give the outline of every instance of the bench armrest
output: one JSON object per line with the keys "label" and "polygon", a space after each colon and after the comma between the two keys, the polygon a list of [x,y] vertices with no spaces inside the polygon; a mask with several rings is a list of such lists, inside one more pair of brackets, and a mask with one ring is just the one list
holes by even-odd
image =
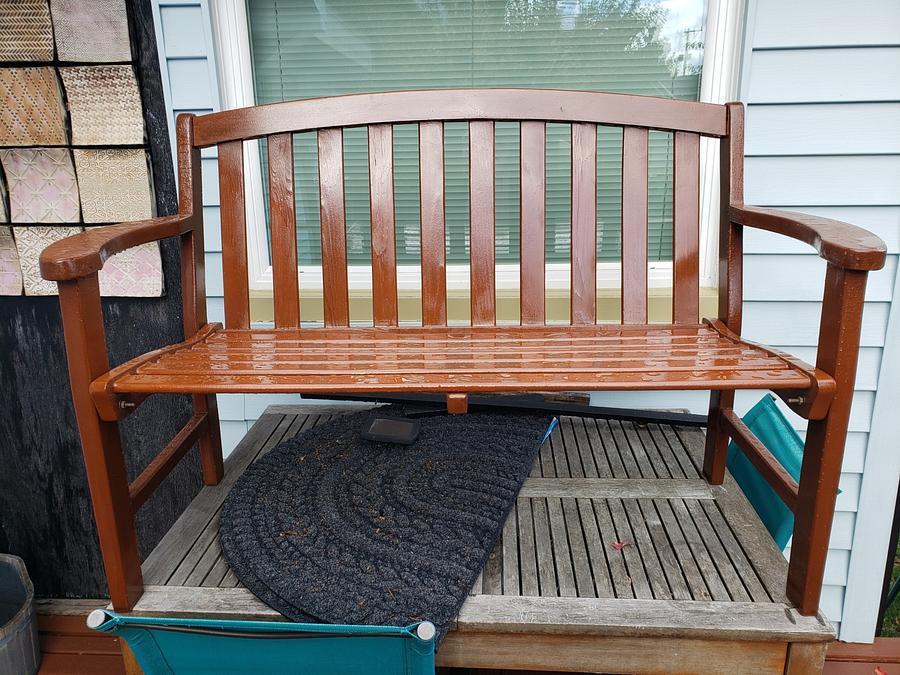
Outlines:
{"label": "bench armrest", "polygon": [[742,225],[770,231],[802,241],[814,247],[822,258],[834,265],[843,269],[872,271],[879,269],[884,265],[886,250],[884,242],[877,236],[862,228],[836,220],[793,212],[739,205],[731,205],[729,212],[731,222]]}
{"label": "bench armrest", "polygon": [[175,215],[146,220],[93,228],[51,244],[40,255],[40,268],[43,279],[54,281],[68,281],[84,277],[99,271],[110,257],[129,248],[186,233],[194,227],[194,218],[190,215]]}

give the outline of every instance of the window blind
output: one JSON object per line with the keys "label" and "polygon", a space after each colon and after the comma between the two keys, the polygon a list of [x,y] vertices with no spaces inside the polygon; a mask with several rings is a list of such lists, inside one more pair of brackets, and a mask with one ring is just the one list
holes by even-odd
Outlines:
{"label": "window blind", "polygon": [[[703,44],[691,37],[702,22],[703,0],[696,0],[673,21],[660,2],[629,0],[492,0],[444,1],[402,0],[384,3],[373,0],[248,0],[254,80],[257,103],[361,92],[450,87],[531,87],[598,90],[697,100],[699,93],[699,65]],[[547,124],[546,259],[550,262],[570,259],[571,140],[569,124]],[[496,124],[496,250],[498,263],[519,261],[519,170],[518,123],[501,122]],[[419,263],[418,151],[416,125],[396,125],[394,134],[397,250],[398,264]],[[447,123],[445,131],[445,172],[448,263],[468,263],[468,131],[466,123]],[[598,134],[598,261],[619,261],[621,234],[621,128],[601,127]],[[370,263],[368,170],[366,129],[344,130],[345,192],[349,262],[356,264]],[[668,133],[651,132],[649,154],[649,259],[654,261],[671,260],[672,138]],[[320,264],[317,158],[314,133],[295,135],[297,195],[298,253],[301,264]]]}

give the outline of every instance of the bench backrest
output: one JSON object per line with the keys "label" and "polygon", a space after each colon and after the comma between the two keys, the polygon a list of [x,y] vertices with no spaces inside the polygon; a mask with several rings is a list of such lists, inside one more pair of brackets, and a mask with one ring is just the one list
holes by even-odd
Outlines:
{"label": "bench backrest", "polygon": [[[673,237],[673,322],[697,324],[699,311],[700,136],[721,139],[722,204],[742,201],[742,107],[594,92],[506,89],[468,89],[379,93],[294,101],[178,119],[182,185],[199,197],[199,148],[218,146],[226,327],[248,327],[250,321],[243,165],[244,140],[267,138],[270,221],[276,326],[291,327],[300,325],[294,180],[293,132],[317,132],[324,313],[325,326],[349,326],[349,312],[342,128],[367,126],[371,220],[373,312],[375,326],[398,323],[392,124],[418,123],[421,236],[422,321],[427,327],[447,324],[444,163],[444,121],[469,122],[471,318],[472,325],[495,324],[495,160],[494,121],[520,122],[521,249],[520,258],[520,313],[522,325],[545,323],[545,123],[571,123],[571,323],[588,324],[596,322],[597,125],[622,126],[622,322],[636,324],[647,323],[648,129],[674,132]],[[724,217],[720,260],[733,282],[719,285],[739,295],[739,260]],[[720,315],[740,304],[722,296]]]}

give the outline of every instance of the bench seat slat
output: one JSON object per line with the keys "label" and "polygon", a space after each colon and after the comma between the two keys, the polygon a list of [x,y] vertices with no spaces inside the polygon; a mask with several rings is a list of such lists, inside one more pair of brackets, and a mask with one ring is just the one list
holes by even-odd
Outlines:
{"label": "bench seat slat", "polygon": [[125,363],[95,382],[94,390],[122,393],[182,392],[186,393],[267,391],[311,393],[326,391],[388,392],[392,391],[465,392],[562,390],[667,389],[807,389],[812,384],[813,370],[770,351],[719,332],[712,324],[685,326],[440,327],[411,329],[394,327],[329,329],[232,330],[210,327],[190,341]]}

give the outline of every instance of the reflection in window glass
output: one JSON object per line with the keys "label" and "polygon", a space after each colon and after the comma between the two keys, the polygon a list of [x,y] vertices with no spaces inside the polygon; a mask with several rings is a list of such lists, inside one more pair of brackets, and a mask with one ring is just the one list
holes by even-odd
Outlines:
{"label": "reflection in window glass", "polygon": [[[698,100],[703,50],[703,0],[403,0],[388,3],[356,0],[248,0],[257,103],[360,92],[453,87],[527,87],[597,90]],[[570,127],[555,123],[547,128],[547,261],[568,261],[570,238]],[[621,129],[601,128],[598,137],[598,260],[619,260],[621,232]],[[395,131],[397,253],[399,263],[413,264],[419,261],[416,127],[407,125]],[[497,258],[499,263],[518,261],[518,125],[497,124]],[[467,125],[454,123],[445,130],[448,262],[468,262]],[[367,264],[370,259],[366,134],[360,130],[345,133],[346,193],[348,252],[352,264]],[[653,133],[650,142],[650,260],[671,260],[672,140],[669,134]],[[320,263],[318,197],[314,139],[295,140],[300,264]]]}

